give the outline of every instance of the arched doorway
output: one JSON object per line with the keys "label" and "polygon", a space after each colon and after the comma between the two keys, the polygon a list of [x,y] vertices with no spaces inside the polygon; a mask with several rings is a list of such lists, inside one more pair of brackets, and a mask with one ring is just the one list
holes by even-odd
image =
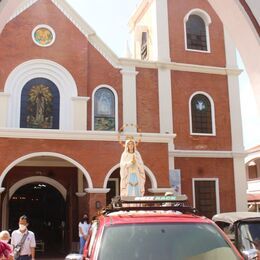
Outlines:
{"label": "arched doorway", "polygon": [[52,255],[61,253],[64,249],[65,238],[66,208],[66,203],[61,193],[57,189],[50,185],[45,183],[36,182],[34,183],[27,184],[19,188],[11,197],[9,203],[9,227],[12,231],[18,228],[18,220],[20,216],[24,214],[28,217],[30,222],[29,229],[34,231],[37,242],[37,254],[50,254]]}

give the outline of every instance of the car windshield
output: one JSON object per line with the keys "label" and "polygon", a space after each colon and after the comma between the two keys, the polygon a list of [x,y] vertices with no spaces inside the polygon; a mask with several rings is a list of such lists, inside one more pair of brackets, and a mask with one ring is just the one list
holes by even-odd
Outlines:
{"label": "car windshield", "polygon": [[241,233],[240,249],[241,251],[246,250],[252,249],[252,248],[260,250],[260,221],[256,221],[254,222],[242,222],[242,224],[240,224],[239,229]]}
{"label": "car windshield", "polygon": [[180,260],[201,260],[206,259],[217,260],[230,259],[228,260],[238,259],[233,250],[215,227],[211,224],[191,223],[154,223],[152,224],[144,224],[118,225],[107,227],[104,231],[99,251],[98,260],[133,260],[137,259],[148,260],[169,260],[173,259]]}

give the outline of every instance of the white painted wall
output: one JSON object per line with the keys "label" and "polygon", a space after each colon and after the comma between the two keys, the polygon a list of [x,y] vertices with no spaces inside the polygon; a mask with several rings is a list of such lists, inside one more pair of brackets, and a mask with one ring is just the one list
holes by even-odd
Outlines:
{"label": "white painted wall", "polygon": [[73,107],[73,129],[76,130],[86,131],[87,129],[87,103],[89,99],[89,97],[72,97]]}

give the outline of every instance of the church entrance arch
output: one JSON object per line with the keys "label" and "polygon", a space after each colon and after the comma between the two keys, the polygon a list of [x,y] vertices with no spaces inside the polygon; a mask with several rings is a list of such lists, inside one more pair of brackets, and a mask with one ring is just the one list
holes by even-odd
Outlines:
{"label": "church entrance arch", "polygon": [[[84,192],[86,188],[93,189],[92,179],[86,169],[79,163],[66,155],[50,152],[38,152],[25,155],[15,160],[5,168],[0,177],[0,189],[1,193],[0,202],[0,215],[1,229],[16,229],[19,215],[26,214],[31,220],[30,228],[36,233],[36,239],[40,240],[38,250],[44,251],[47,255],[53,251],[58,252],[64,249],[63,255],[72,250],[77,250],[78,236],[78,222],[84,212],[88,213],[88,195]],[[48,231],[53,239],[52,244],[48,244]]]}
{"label": "church entrance arch", "polygon": [[[38,178],[38,182],[31,177],[31,183],[28,183],[20,187],[13,193],[10,188],[9,203],[9,229],[12,230],[17,229],[17,224],[18,220],[21,215],[26,215],[29,219],[30,224],[29,229],[35,233],[37,244],[36,250],[38,255],[62,253],[65,246],[65,234],[66,212],[66,201],[62,193],[54,186],[46,181],[46,178]],[[59,187],[63,185],[59,185]]]}

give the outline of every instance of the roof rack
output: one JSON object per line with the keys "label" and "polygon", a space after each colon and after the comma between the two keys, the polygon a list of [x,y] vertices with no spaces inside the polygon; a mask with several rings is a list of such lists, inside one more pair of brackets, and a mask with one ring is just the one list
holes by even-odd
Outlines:
{"label": "roof rack", "polygon": [[169,210],[174,211],[178,211],[184,213],[194,214],[198,214],[198,211],[194,208],[186,204],[189,198],[185,195],[178,195],[176,196],[147,196],[139,197],[131,196],[123,197],[117,196],[113,198],[110,205],[105,209],[103,213],[107,214],[112,212],[121,211],[134,211],[138,210],[149,211],[154,210],[167,211]]}

